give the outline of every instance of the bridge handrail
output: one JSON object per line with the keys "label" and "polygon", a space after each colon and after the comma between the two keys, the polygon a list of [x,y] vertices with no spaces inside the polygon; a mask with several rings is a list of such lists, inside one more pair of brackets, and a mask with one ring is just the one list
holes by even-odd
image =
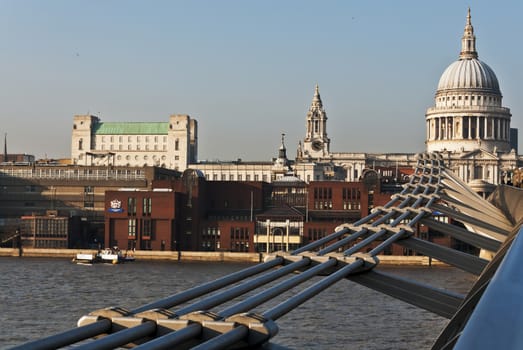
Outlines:
{"label": "bridge handrail", "polygon": [[505,256],[471,315],[465,327],[454,348],[455,350],[476,349],[480,350],[487,349],[520,349],[523,343],[523,317],[523,304],[521,298],[523,294],[523,275],[521,271],[523,264],[523,227],[521,227]]}

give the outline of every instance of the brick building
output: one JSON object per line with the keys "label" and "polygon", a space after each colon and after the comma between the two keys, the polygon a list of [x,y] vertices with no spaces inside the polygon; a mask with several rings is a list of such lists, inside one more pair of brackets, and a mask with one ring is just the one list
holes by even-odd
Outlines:
{"label": "brick building", "polygon": [[[375,170],[366,169],[360,182],[326,181],[307,183],[289,174],[271,183],[259,182],[207,181],[202,173],[188,168],[180,179],[153,182],[152,189],[106,191],[105,206],[105,242],[110,245],[116,245],[123,249],[180,250],[207,251],[268,252],[279,250],[292,250],[332,233],[341,224],[354,222],[367,215],[372,208],[384,204],[390,200],[391,192],[382,190],[382,181],[387,180]],[[403,174],[404,181],[408,178]]]}

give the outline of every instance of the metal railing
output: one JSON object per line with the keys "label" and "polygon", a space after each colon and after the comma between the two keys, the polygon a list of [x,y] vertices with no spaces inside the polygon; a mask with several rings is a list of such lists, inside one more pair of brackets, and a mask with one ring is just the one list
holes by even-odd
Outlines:
{"label": "metal railing", "polygon": [[[75,349],[112,349],[124,346],[140,349],[170,349],[178,347],[198,349],[224,349],[241,346],[248,347],[261,345],[268,342],[278,331],[277,320],[303,303],[342,279],[348,279],[452,320],[434,346],[435,350],[451,348],[456,342],[459,349],[486,348],[484,343],[472,339],[485,328],[482,318],[500,314],[504,309],[496,311],[496,298],[501,296],[506,301],[522,299],[522,286],[509,285],[511,280],[505,276],[521,276],[517,271],[521,259],[517,254],[523,247],[519,239],[511,248],[513,226],[500,210],[484,200],[446,169],[440,155],[419,155],[418,165],[408,184],[385,205],[377,208],[369,215],[354,223],[340,226],[330,235],[285,255],[276,254],[267,257],[265,262],[132,310],[111,308],[94,311],[78,320],[78,328],[19,346],[14,349],[53,349],[81,342]],[[398,244],[480,276],[468,295],[463,295],[375,270],[379,263],[379,254],[393,244]],[[421,224],[481,248],[499,252],[492,261],[444,247],[416,237],[417,229]],[[522,340],[518,332],[521,323],[515,316],[511,324],[504,323],[492,331],[507,327],[496,335],[509,339],[503,343],[510,347]],[[318,280],[276,305],[257,313],[254,309],[314,277]],[[432,219],[434,213],[443,214],[460,222],[469,229]],[[247,293],[253,294],[218,311],[219,306]],[[500,278],[493,272],[499,267]]]}

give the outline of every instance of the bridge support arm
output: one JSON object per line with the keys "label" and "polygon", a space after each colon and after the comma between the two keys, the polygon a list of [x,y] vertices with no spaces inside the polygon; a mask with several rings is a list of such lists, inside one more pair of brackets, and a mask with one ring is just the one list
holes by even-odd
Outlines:
{"label": "bridge support arm", "polygon": [[501,242],[488,237],[471,232],[458,226],[440,222],[433,219],[423,219],[419,222],[440,232],[448,235],[454,238],[479,248],[487,250],[492,252],[496,252],[501,246]]}
{"label": "bridge support arm", "polygon": [[413,237],[396,241],[395,243],[414,250],[424,255],[429,256],[459,268],[463,270],[476,275],[480,275],[488,262],[487,260],[468,254],[449,248],[444,247],[434,243]]}
{"label": "bridge support arm", "polygon": [[449,319],[453,316],[465,297],[461,295],[398,277],[378,271],[373,270],[361,274],[349,275],[347,278],[352,281],[411,304]]}

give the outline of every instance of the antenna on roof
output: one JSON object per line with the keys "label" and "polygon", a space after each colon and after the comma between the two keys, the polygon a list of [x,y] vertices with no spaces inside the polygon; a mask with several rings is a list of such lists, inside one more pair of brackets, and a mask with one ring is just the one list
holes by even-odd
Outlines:
{"label": "antenna on roof", "polygon": [[4,162],[7,162],[8,161],[7,144],[7,133],[5,133],[4,142]]}

